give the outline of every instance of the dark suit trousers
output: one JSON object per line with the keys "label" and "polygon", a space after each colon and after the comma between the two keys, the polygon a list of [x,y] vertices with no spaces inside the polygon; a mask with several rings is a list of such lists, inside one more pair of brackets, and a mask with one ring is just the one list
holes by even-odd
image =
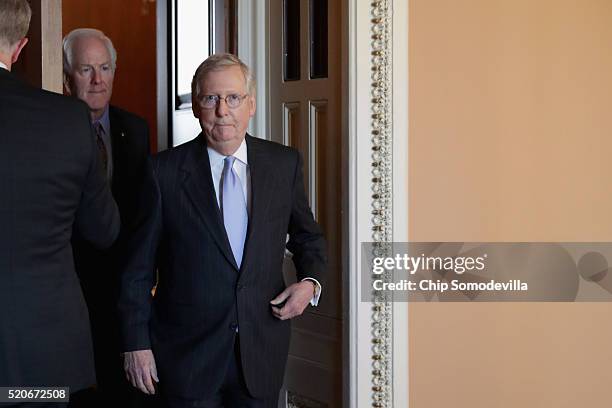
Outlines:
{"label": "dark suit trousers", "polygon": [[234,355],[229,360],[228,366],[224,375],[225,378],[220,390],[212,396],[201,400],[188,400],[169,397],[164,399],[164,408],[266,408],[278,408],[278,391],[273,397],[261,399],[251,397],[245,383],[240,357],[240,350],[238,336],[236,334],[234,348]]}

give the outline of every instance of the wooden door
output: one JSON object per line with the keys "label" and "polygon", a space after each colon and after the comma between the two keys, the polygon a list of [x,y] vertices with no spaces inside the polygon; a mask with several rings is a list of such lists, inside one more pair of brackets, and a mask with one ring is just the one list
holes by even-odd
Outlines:
{"label": "wooden door", "polygon": [[[328,241],[329,258],[328,279],[323,285],[322,296],[318,308],[309,307],[303,316],[293,320],[292,337],[285,381],[285,388],[281,394],[281,406],[342,407],[342,313],[341,250],[342,228],[341,200],[342,196],[341,171],[341,52],[340,48],[341,26],[339,0],[270,0],[270,110],[272,140],[297,148],[303,156],[306,188],[312,210]],[[288,284],[295,277],[291,255],[287,254],[285,268]]]}

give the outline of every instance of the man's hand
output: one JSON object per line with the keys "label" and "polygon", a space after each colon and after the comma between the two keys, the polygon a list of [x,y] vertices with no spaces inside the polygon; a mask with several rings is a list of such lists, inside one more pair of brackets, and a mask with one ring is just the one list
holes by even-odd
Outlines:
{"label": "man's hand", "polygon": [[155,394],[155,389],[153,381],[159,382],[157,374],[155,362],[152,350],[149,349],[145,350],[140,350],[124,353],[124,371],[129,382],[136,388],[146,394]]}
{"label": "man's hand", "polygon": [[[292,284],[271,301],[273,315],[281,320],[286,320],[301,315],[310,302],[314,295],[314,282],[307,280],[301,282]],[[285,301],[286,300],[285,305],[280,308],[275,306]]]}

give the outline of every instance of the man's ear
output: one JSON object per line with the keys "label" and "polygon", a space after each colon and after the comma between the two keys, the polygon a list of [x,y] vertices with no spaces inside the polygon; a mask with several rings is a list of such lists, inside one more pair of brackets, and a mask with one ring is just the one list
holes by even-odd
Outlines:
{"label": "man's ear", "polygon": [[22,50],[28,42],[28,38],[24,37],[16,44],[15,48],[12,53],[11,58],[11,64],[14,64],[17,60]]}
{"label": "man's ear", "polygon": [[200,117],[200,111],[198,108],[198,104],[196,96],[192,93],[192,111],[195,118],[199,119]]}
{"label": "man's ear", "polygon": [[255,113],[256,109],[256,99],[255,95],[250,95],[248,96],[249,104],[249,113],[250,117],[253,117]]}
{"label": "man's ear", "polygon": [[72,95],[71,89],[70,86],[70,81],[69,76],[65,73],[63,73],[63,79],[64,93],[68,95]]}

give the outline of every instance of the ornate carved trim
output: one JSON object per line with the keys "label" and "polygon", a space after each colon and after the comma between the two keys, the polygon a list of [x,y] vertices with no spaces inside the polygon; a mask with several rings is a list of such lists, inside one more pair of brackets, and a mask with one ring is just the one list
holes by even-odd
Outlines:
{"label": "ornate carved trim", "polygon": [[[372,239],[375,243],[374,248],[374,256],[383,256],[391,250],[392,232],[392,170],[393,166],[392,145],[392,0],[377,0],[371,2],[371,55],[372,81],[371,85],[372,137]],[[372,341],[372,406],[378,408],[393,407],[392,376],[392,304],[387,295],[375,293],[371,319]]]}

